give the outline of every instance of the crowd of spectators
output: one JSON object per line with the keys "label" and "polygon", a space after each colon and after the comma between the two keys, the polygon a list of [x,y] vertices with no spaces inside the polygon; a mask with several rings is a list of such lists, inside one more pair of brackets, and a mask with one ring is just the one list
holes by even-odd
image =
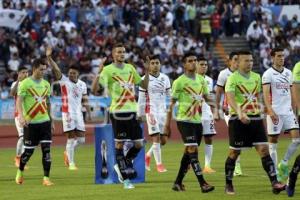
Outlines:
{"label": "crowd of spectators", "polygon": [[[157,0],[0,0],[0,7],[27,11],[27,16],[17,31],[0,27],[0,89],[2,98],[7,97],[10,85],[16,78],[16,71],[21,64],[31,69],[31,60],[44,54],[46,45],[50,45],[54,50],[54,59],[65,74],[70,65],[78,65],[82,74],[89,85],[97,71],[101,58],[108,57],[107,62],[111,62],[111,48],[115,42],[122,42],[126,45],[127,53],[127,61],[134,64],[137,68],[139,73],[143,75],[143,59],[150,54],[159,54],[162,65],[161,71],[173,79],[183,72],[181,58],[186,51],[194,51],[198,54],[203,54],[208,57],[213,74],[213,79],[217,77],[217,72],[225,66],[219,66],[212,52],[212,45],[220,37],[246,37],[252,49],[262,57],[263,66],[268,67],[268,50],[275,45],[284,45],[287,49],[287,56],[294,55],[297,51],[299,56],[300,39],[299,22],[297,18],[290,20],[284,18],[278,23],[266,17],[262,6],[299,3],[300,0]],[[50,72],[48,77],[51,82]]]}

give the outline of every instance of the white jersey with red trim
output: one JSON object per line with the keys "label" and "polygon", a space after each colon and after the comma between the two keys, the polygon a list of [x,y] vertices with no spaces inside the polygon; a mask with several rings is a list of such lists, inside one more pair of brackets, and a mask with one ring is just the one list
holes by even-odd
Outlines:
{"label": "white jersey with red trim", "polygon": [[[227,68],[225,69],[224,69],[219,73],[217,81],[217,86],[224,88],[224,92],[225,91],[225,87],[228,77],[234,72],[232,71],[228,68]],[[228,107],[228,105],[227,101],[225,97],[225,96],[224,94],[224,98],[223,105],[224,107]]]}
{"label": "white jersey with red trim", "polygon": [[[141,116],[145,115],[145,113],[157,114],[161,114],[166,115],[166,96],[170,96],[170,92],[171,86],[170,81],[167,75],[160,73],[158,77],[155,77],[151,75],[149,75],[149,80],[148,89],[146,90],[140,87],[139,88],[139,93],[138,104],[139,106],[138,111],[138,115]],[[144,79],[144,77],[141,78]]]}
{"label": "white jersey with red trim", "polygon": [[270,96],[272,108],[277,115],[288,115],[293,113],[291,102],[291,88],[293,79],[292,74],[292,73],[289,69],[285,68],[284,67],[282,72],[278,71],[272,67],[265,71],[262,77],[262,84],[270,84]]}
{"label": "white jersey with red trim", "polygon": [[[17,118],[18,116],[18,112],[16,107],[17,95],[17,93],[14,97],[14,104],[15,106],[14,111],[15,109],[14,113],[14,117]],[[12,90],[12,89],[17,83],[17,81],[16,81],[14,82],[13,82],[10,89]]]}
{"label": "white jersey with red trim", "polygon": [[[213,115],[210,107],[205,101],[203,101],[202,106],[202,120],[211,120],[213,119]],[[213,91],[213,79],[208,76],[205,75],[204,77],[207,83],[209,91],[209,93],[210,95]]]}
{"label": "white jersey with red trim", "polygon": [[87,87],[86,85],[83,81],[79,80],[76,83],[69,80],[69,78],[63,75],[62,76],[62,77],[59,81],[61,87],[62,103],[62,112],[65,113],[78,114],[78,113],[82,114],[82,97],[87,94]]}

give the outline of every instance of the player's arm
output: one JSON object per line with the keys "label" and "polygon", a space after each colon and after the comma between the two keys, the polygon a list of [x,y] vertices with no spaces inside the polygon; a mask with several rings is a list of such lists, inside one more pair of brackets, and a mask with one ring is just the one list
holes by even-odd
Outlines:
{"label": "player's arm", "polygon": [[145,74],[144,78],[142,81],[141,79],[140,86],[141,87],[146,90],[148,89],[149,77],[149,70],[150,60],[148,56],[146,58],[146,63],[144,64]]}
{"label": "player's arm", "polygon": [[272,108],[271,104],[270,100],[271,102],[270,95],[270,88],[271,88],[270,84],[263,84],[263,96],[264,102],[266,109],[267,113],[271,118],[274,123],[276,123],[278,121],[278,117]]}
{"label": "player's arm", "polygon": [[170,126],[172,117],[172,113],[175,106],[177,100],[172,98],[170,104],[168,111],[167,109],[167,113],[164,129],[164,134],[166,134],[169,138],[171,135],[171,131]]}
{"label": "player's arm", "polygon": [[218,120],[219,118],[220,103],[222,94],[224,94],[224,87],[218,86],[220,85],[217,85],[216,90],[216,108],[218,112]]}
{"label": "player's arm", "polygon": [[91,110],[89,104],[88,95],[84,94],[86,95],[83,95],[82,100],[82,104],[86,109],[87,113],[87,117],[90,122],[91,118]]}
{"label": "player's arm", "polygon": [[62,74],[61,71],[56,63],[52,58],[51,55],[52,57],[52,49],[51,47],[47,47],[46,50],[46,54],[47,60],[50,66],[51,66],[56,80],[60,80],[62,78]]}
{"label": "player's arm", "polygon": [[22,127],[26,126],[28,122],[25,120],[25,116],[23,114],[23,105],[22,107],[24,100],[23,96],[20,96],[18,95],[16,103],[17,112],[19,113],[19,122],[21,126]]}
{"label": "player's arm", "polygon": [[298,83],[293,82],[295,83],[293,83],[292,92],[293,90],[292,94],[293,94],[292,96],[294,100],[292,101],[294,101],[296,106],[299,112],[300,108],[300,82]]}
{"label": "player's arm", "polygon": [[51,124],[51,128],[52,134],[54,133],[55,129],[54,120],[52,119],[51,110],[50,96],[48,96],[46,100],[47,108],[48,115],[50,119]]}
{"label": "player's arm", "polygon": [[14,85],[11,87],[10,94],[11,97],[15,97],[17,94],[17,90],[19,82],[20,81],[16,81]]}
{"label": "player's arm", "polygon": [[104,64],[107,58],[105,57],[104,57],[99,65],[98,74],[93,81],[91,86],[91,90],[93,95],[97,96],[101,95],[99,93],[99,91],[101,87],[101,84],[100,86],[99,81],[100,75],[103,70]]}

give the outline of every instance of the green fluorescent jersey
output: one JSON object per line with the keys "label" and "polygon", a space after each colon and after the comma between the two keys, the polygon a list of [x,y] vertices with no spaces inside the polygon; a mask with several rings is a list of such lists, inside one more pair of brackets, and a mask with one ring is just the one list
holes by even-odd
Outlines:
{"label": "green fluorescent jersey", "polygon": [[[259,98],[259,94],[261,91],[261,79],[259,74],[252,72],[250,72],[250,74],[249,78],[247,78],[239,73],[240,72],[236,71],[231,75],[229,76],[225,87],[225,92],[231,92],[233,93],[235,97],[235,101],[242,111],[248,115],[258,115],[261,113],[260,106]],[[231,107],[229,111],[231,115],[235,115],[238,113],[235,111]]]}
{"label": "green fluorescent jersey", "polygon": [[23,99],[23,116],[24,114],[26,120],[29,120],[29,123],[39,123],[43,122],[51,120],[50,119],[48,113],[47,102],[47,98],[49,98],[50,94],[50,83],[43,79],[39,81],[36,81],[29,77],[20,82],[18,89],[18,96],[21,96]]}
{"label": "green fluorescent jersey", "polygon": [[174,81],[172,88],[172,98],[177,100],[178,102],[178,109],[176,117],[177,122],[178,121],[184,121],[192,123],[201,123],[201,107],[203,99],[203,94],[207,95],[208,93],[208,88],[205,79],[201,76],[197,74],[195,75],[195,79],[190,78],[183,74]]}
{"label": "green fluorescent jersey", "polygon": [[113,63],[104,67],[100,75],[99,82],[103,87],[107,88],[112,100],[110,107],[110,113],[123,112],[137,112],[137,104],[135,100],[135,84],[139,84],[141,82],[141,78],[134,67],[130,64],[125,63],[123,68],[117,68]]}
{"label": "green fluorescent jersey", "polygon": [[[296,64],[293,69],[293,83],[300,84],[300,62],[296,63]],[[300,117],[300,108],[296,108],[298,109],[298,114]],[[299,90],[298,92],[300,92]]]}
{"label": "green fluorescent jersey", "polygon": [[293,82],[299,84],[300,84],[300,62],[296,63],[296,64],[293,69]]}

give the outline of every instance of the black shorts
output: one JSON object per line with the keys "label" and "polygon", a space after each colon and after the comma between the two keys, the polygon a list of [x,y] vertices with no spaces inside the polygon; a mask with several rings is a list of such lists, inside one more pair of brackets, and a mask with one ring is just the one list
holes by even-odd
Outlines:
{"label": "black shorts", "polygon": [[38,146],[39,143],[52,143],[51,124],[50,120],[46,122],[35,124],[28,124],[28,126],[24,127],[24,144],[25,148],[33,148],[37,146]]}
{"label": "black shorts", "polygon": [[111,121],[114,134],[114,137],[116,141],[136,140],[143,140],[143,135],[141,127],[139,123],[136,118],[136,113],[131,112],[133,113],[111,113],[110,116]]}
{"label": "black shorts", "polygon": [[186,146],[200,145],[201,141],[203,128],[202,129],[202,124],[191,123],[179,121],[177,121],[177,127],[181,135],[183,141]]}
{"label": "black shorts", "polygon": [[261,144],[268,144],[267,142],[267,138],[265,128],[263,122],[263,120],[253,116],[249,124],[244,124],[236,117],[231,117],[229,121],[229,144],[231,149],[235,149],[239,150],[243,148],[248,148]]}

